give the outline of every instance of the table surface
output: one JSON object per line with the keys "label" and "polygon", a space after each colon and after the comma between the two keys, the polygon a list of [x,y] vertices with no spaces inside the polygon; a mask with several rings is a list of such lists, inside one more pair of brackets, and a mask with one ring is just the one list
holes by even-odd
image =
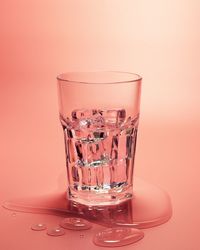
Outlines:
{"label": "table surface", "polygon": [[[122,247],[126,249],[147,250],[151,249],[174,250],[198,250],[200,243],[198,225],[200,221],[199,171],[200,123],[194,119],[179,120],[161,119],[157,116],[153,119],[146,118],[142,115],[140,119],[140,123],[134,175],[156,184],[167,190],[171,198],[173,207],[173,216],[169,222],[158,227],[144,230],[145,238],[133,245]],[[47,87],[41,86],[32,87],[19,85],[15,88],[4,88],[4,92],[1,96],[0,104],[2,117],[0,134],[1,142],[1,151],[0,159],[1,163],[0,186],[1,191],[0,202],[15,198],[53,192],[60,184],[65,182],[65,170],[64,147],[62,131],[57,117],[57,103],[55,89],[51,89],[48,95],[44,98]],[[59,237],[48,237],[44,231],[36,232],[29,229],[32,224],[42,222],[50,226],[56,225],[61,221],[59,217],[47,215],[13,212],[0,207],[0,226],[0,249],[5,250],[25,250],[86,249],[107,249],[96,246],[92,243],[92,237],[98,227],[84,232],[84,237],[80,237],[81,232],[67,231],[65,236]]]}

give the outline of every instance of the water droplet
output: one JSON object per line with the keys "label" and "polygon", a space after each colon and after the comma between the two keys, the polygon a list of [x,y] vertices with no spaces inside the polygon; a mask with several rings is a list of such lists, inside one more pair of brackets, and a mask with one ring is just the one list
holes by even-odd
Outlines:
{"label": "water droplet", "polygon": [[106,229],[101,231],[96,234],[93,239],[94,244],[99,245],[97,246],[112,247],[123,246],[128,245],[134,243],[138,241],[144,237],[144,233],[140,230],[135,228],[108,228]]}
{"label": "water droplet", "polygon": [[61,221],[60,226],[66,229],[73,230],[86,230],[91,228],[92,227],[91,223],[90,223],[87,221],[83,219],[79,218],[78,218],[72,217],[74,218],[65,218],[65,219]]}
{"label": "water droplet", "polygon": [[16,215],[15,211],[14,213],[13,211],[12,216],[15,217]]}
{"label": "water droplet", "polygon": [[84,235],[82,234],[80,234],[80,238],[84,238]]}
{"label": "water droplet", "polygon": [[41,223],[37,223],[39,224],[35,224],[31,226],[31,229],[35,231],[41,231],[46,229],[46,225]]}
{"label": "water droplet", "polygon": [[47,230],[47,234],[51,236],[61,236],[65,234],[65,230],[64,229],[59,227],[54,227],[56,228],[51,228]]}

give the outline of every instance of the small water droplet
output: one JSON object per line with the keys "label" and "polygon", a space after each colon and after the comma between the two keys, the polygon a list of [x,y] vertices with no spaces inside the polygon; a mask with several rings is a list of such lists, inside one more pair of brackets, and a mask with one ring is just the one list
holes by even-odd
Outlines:
{"label": "small water droplet", "polygon": [[134,243],[138,241],[144,237],[144,233],[140,230],[135,228],[108,228],[106,229],[101,231],[96,234],[93,239],[94,244],[99,245],[97,246],[112,247],[123,246]]}
{"label": "small water droplet", "polygon": [[13,212],[12,215],[14,218],[16,215],[16,213]]}
{"label": "small water droplet", "polygon": [[56,228],[51,228],[47,230],[47,234],[51,236],[61,236],[65,234],[65,230],[64,229],[59,227],[54,227]]}
{"label": "small water droplet", "polygon": [[80,234],[80,238],[84,238],[84,235],[82,234]]}
{"label": "small water droplet", "polygon": [[86,220],[80,218],[76,218],[74,217],[72,218],[65,218],[65,219],[61,221],[60,226],[66,229],[75,230],[86,230],[91,228],[92,227],[91,223],[90,223]]}
{"label": "small water droplet", "polygon": [[46,229],[46,225],[41,223],[37,223],[39,224],[35,224],[31,226],[31,229],[35,231],[41,231]]}

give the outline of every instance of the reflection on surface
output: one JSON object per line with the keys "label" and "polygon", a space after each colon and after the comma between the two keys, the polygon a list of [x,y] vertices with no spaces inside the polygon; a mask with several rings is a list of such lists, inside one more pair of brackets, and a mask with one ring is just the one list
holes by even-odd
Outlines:
{"label": "reflection on surface", "polygon": [[144,237],[144,233],[140,230],[135,228],[117,227],[118,228],[109,228],[99,231],[101,232],[96,233],[93,239],[94,244],[99,245],[97,246],[111,247],[115,247],[128,245],[136,242],[140,240]]}
{"label": "reflection on surface", "polygon": [[8,201],[3,204],[3,207],[15,211],[50,214],[62,217],[77,217],[85,219],[94,223],[109,227],[116,227],[114,226],[126,227],[147,228],[159,225],[170,219],[172,212],[171,203],[169,197],[166,192],[156,186],[150,184],[138,179],[135,179],[134,186],[134,195],[133,199],[117,205],[105,206],[87,206],[66,199],[66,194],[62,192],[58,192],[55,194],[50,194],[41,196],[24,198]]}

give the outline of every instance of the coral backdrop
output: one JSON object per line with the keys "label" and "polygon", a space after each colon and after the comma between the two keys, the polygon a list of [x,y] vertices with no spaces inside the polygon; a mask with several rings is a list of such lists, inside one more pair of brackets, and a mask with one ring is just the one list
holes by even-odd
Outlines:
{"label": "coral backdrop", "polygon": [[[146,236],[143,241],[137,243],[136,249],[189,250],[197,250],[199,246],[198,223],[200,222],[199,209],[200,204],[199,191],[200,162],[199,158],[200,138],[200,34],[200,2],[196,0],[154,0],[150,1],[140,0],[57,0],[33,0],[3,0],[0,4],[0,104],[1,120],[0,139],[1,137],[0,154],[1,167],[0,172],[1,203],[7,199],[54,190],[65,181],[65,166],[63,137],[58,118],[56,75],[65,71],[92,70],[115,70],[130,71],[141,74],[143,78],[140,125],[136,157],[135,175],[162,186],[171,194],[174,211],[173,219],[163,226],[145,231]],[[34,233],[29,229],[31,224],[42,219],[48,221],[47,216],[19,214],[13,219],[8,211],[1,209],[0,246],[1,250],[48,249],[78,249],[76,237],[57,239]],[[100,249],[92,244],[89,236],[81,244],[88,248]],[[128,246],[123,249],[131,249],[135,246]]]}

